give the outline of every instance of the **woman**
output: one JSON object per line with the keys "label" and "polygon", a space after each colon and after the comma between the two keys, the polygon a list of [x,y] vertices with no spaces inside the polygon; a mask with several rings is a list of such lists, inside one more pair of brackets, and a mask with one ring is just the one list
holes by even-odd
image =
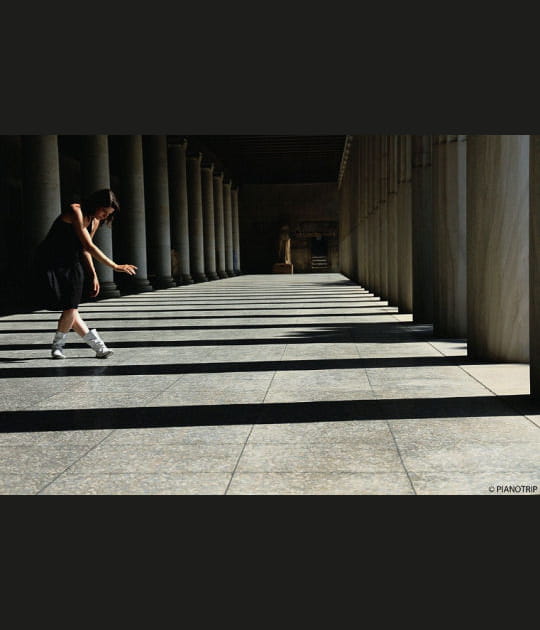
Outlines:
{"label": "woman", "polygon": [[95,329],[90,330],[81,317],[78,310],[82,295],[84,280],[84,271],[81,262],[86,266],[91,282],[91,297],[98,296],[100,286],[93,262],[93,258],[119,272],[135,275],[137,267],[130,264],[119,265],[107,257],[93,242],[93,237],[100,226],[104,223],[111,224],[114,213],[119,211],[119,205],[115,195],[110,189],[102,189],[92,194],[82,205],[74,203],[69,205],[54,222],[48,234],[38,249],[37,260],[41,278],[40,284],[44,292],[41,302],[41,308],[62,311],[52,345],[51,354],[53,359],[64,359],[63,349],[69,332],[72,328],[96,353],[96,358],[106,358],[113,353],[104,343]]}

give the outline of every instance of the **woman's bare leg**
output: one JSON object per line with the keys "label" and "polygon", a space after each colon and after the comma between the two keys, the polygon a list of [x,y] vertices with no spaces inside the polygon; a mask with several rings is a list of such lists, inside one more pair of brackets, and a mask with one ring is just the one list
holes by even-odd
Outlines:
{"label": "woman's bare leg", "polygon": [[69,309],[63,311],[58,321],[57,330],[64,333],[68,333],[71,329],[73,327],[73,323],[75,315],[78,312],[77,309]]}
{"label": "woman's bare leg", "polygon": [[77,334],[83,337],[89,332],[89,329],[77,310],[75,310],[73,319],[72,328]]}
{"label": "woman's bare leg", "polygon": [[58,321],[57,328],[52,344],[51,353],[53,359],[64,359],[63,349],[67,339],[68,334],[73,325],[74,315],[76,313],[76,309],[68,309],[63,311]]}

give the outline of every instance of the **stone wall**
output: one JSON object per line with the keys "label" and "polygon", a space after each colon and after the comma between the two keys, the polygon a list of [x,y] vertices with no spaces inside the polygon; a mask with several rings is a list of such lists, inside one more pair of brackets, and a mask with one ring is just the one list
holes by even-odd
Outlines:
{"label": "stone wall", "polygon": [[[337,233],[338,215],[338,199],[337,182],[316,184],[245,185],[240,187],[240,248],[242,252],[242,270],[246,273],[271,273],[272,266],[277,260],[279,230],[282,225],[289,225],[291,237],[291,254],[295,272],[311,272],[311,236],[306,236],[319,226],[322,230],[329,230],[329,224],[335,223],[336,236],[327,236],[329,266],[328,271],[339,272],[338,237]],[[302,229],[311,231],[302,233]]]}

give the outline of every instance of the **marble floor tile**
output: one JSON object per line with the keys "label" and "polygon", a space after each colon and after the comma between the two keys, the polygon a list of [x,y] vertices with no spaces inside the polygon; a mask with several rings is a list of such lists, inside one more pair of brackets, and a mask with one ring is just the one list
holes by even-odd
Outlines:
{"label": "marble floor tile", "polygon": [[375,473],[336,472],[324,473],[276,473],[234,473],[227,495],[408,495],[415,494],[405,472]]}
{"label": "marble floor tile", "polygon": [[93,395],[112,392],[129,394],[132,393],[136,394],[156,392],[160,392],[174,385],[183,376],[180,374],[131,374],[124,376],[109,375],[101,376],[91,376],[79,381],[71,390],[74,393],[86,395]]}
{"label": "marble floor tile", "polygon": [[467,357],[467,342],[465,338],[460,340],[432,340],[430,343],[431,346],[445,356],[458,357]]}
{"label": "marble floor tile", "polygon": [[484,365],[464,364],[462,369],[484,385],[498,395],[526,395],[530,394],[530,369],[528,364],[496,364]]}
{"label": "marble floor tile", "polygon": [[78,392],[75,391],[56,394],[31,407],[37,411],[45,410],[86,409],[101,409],[135,407],[140,407],[151,401],[157,392],[130,392],[104,391],[88,392],[84,391]]}
{"label": "marble floor tile", "polygon": [[169,473],[157,472],[155,473],[98,473],[94,474],[68,473],[60,476],[39,493],[45,495],[224,495],[230,481],[231,474],[227,472],[187,472]]}
{"label": "marble floor tile", "polygon": [[292,345],[287,346],[282,358],[283,361],[303,359],[324,360],[332,358],[345,358],[358,359],[358,353],[354,343],[347,342],[331,344],[316,343]]}
{"label": "marble floor tile", "polygon": [[371,391],[371,386],[364,368],[353,368],[351,369],[325,369],[291,370],[277,371],[272,382],[271,391],[276,391],[301,388],[313,391],[325,390],[346,391],[353,389],[358,389],[358,391]]}
{"label": "marble floor tile", "polygon": [[425,418],[393,420],[387,422],[399,445],[402,441],[427,443],[448,442],[477,441],[506,443],[513,442],[540,443],[540,429],[523,416],[491,417],[438,418]]}
{"label": "marble floor tile", "polygon": [[25,431],[6,433],[0,432],[0,447],[18,446],[35,447],[53,447],[60,446],[64,447],[77,446],[84,446],[91,447],[96,445],[111,435],[111,429],[100,429],[96,430],[61,430],[39,431]]}
{"label": "marble floor tile", "polygon": [[492,393],[479,383],[472,381],[465,381],[457,382],[450,380],[448,381],[431,379],[430,383],[414,381],[404,381],[399,384],[392,385],[372,383],[372,389],[375,396],[379,399],[400,399],[404,398],[413,399],[476,397],[481,397],[488,396]]}
{"label": "marble floor tile", "polygon": [[178,444],[118,444],[106,442],[90,451],[70,468],[70,472],[83,474],[124,473],[163,473],[196,472],[232,473],[235,467],[243,447],[241,443],[233,444],[229,443],[211,444],[206,443]]}
{"label": "marble floor tile", "polygon": [[87,453],[90,448],[86,445],[53,446],[49,445],[7,445],[0,447],[0,474],[8,473],[17,474],[60,473],[70,466]]}
{"label": "marble floor tile", "polygon": [[540,414],[532,414],[528,413],[526,416],[529,420],[535,424],[540,428]]}
{"label": "marble floor tile", "polygon": [[301,386],[295,387],[291,386],[287,388],[270,388],[264,399],[264,404],[281,403],[312,402],[347,401],[356,401],[375,400],[377,396],[369,389],[342,389],[338,390],[318,388],[309,389]]}
{"label": "marble floor tile", "polygon": [[130,444],[137,445],[184,444],[199,443],[215,445],[224,444],[241,444],[245,443],[252,430],[252,425],[233,425],[213,426],[204,426],[171,427],[155,428],[118,429],[112,432],[107,439],[107,445],[126,445]]}
{"label": "marble floor tile", "polygon": [[149,403],[149,406],[156,407],[173,407],[191,405],[213,405],[244,404],[263,403],[266,393],[267,385],[263,384],[260,386],[251,388],[239,386],[235,388],[189,389],[170,390],[154,396]]}
{"label": "marble floor tile", "polygon": [[257,472],[296,472],[300,473],[313,472],[403,472],[403,467],[396,448],[371,444],[367,445],[357,441],[344,443],[338,442],[329,444],[325,443],[295,444],[268,443],[264,444],[247,444],[240,459],[237,469],[238,473]]}
{"label": "marble floor tile", "polygon": [[385,445],[391,448],[394,446],[391,431],[385,421],[344,421],[340,422],[302,422],[294,424],[289,423],[281,424],[255,424],[249,436],[249,444],[261,444],[272,443],[295,444],[347,442],[358,442],[364,444]]}
{"label": "marble floor tile", "polygon": [[434,365],[422,366],[420,359],[418,361],[419,365],[410,367],[388,367],[366,368],[367,374],[371,383],[375,386],[383,384],[408,383],[416,383],[428,385],[440,382],[446,383],[467,384],[474,381],[457,366]]}
{"label": "marble floor tile", "polygon": [[404,465],[408,472],[497,472],[511,471],[517,473],[530,473],[532,481],[537,480],[540,484],[540,443],[513,442],[490,442],[478,440],[444,441],[419,440],[409,441],[399,440],[399,449]]}
{"label": "marble floor tile", "polygon": [[26,391],[22,397],[20,393],[14,391],[5,393],[0,393],[0,411],[3,412],[22,410],[33,408],[51,396],[55,395],[55,390],[51,391]]}
{"label": "marble floor tile", "polygon": [[36,495],[57,477],[57,473],[18,473],[0,472],[0,495]]}
{"label": "marble floor tile", "polygon": [[192,390],[205,390],[209,391],[240,387],[249,389],[252,388],[260,389],[268,386],[272,380],[274,373],[273,371],[247,371],[236,372],[232,371],[212,373],[183,374],[168,390],[170,392],[182,391],[187,389]]}

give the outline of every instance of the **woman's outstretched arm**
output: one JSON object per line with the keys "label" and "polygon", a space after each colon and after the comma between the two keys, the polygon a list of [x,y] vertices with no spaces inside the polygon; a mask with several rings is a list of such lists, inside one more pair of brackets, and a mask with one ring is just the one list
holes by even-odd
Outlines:
{"label": "woman's outstretched arm", "polygon": [[82,244],[84,251],[97,260],[110,267],[115,271],[132,275],[136,274],[137,267],[130,264],[124,264],[120,265],[116,263],[109,258],[93,243],[92,238],[84,225],[84,221],[82,211],[79,204],[71,204],[70,208],[67,212],[76,233]]}

